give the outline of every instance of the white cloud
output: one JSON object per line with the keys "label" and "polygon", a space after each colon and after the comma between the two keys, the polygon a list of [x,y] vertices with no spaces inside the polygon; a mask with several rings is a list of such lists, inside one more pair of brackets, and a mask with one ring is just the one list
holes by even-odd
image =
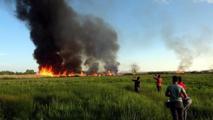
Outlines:
{"label": "white cloud", "polygon": [[196,3],[205,2],[211,4],[213,4],[213,0],[194,0],[192,1]]}

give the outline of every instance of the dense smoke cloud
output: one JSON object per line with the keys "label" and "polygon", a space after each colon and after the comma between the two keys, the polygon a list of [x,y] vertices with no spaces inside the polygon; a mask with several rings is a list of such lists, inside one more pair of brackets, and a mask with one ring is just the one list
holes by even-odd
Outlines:
{"label": "dense smoke cloud", "polygon": [[34,53],[34,57],[39,65],[39,67],[48,66],[52,66],[55,73],[59,73],[64,70],[72,72],[80,72],[82,69],[82,65],[86,65],[89,67],[89,71],[97,72],[100,65],[104,65],[105,70],[108,71],[117,72],[118,63],[116,60],[116,55],[119,48],[117,41],[117,35],[115,31],[107,24],[101,19],[93,16],[84,16],[80,15],[76,12],[68,5],[68,1],[64,0],[16,0],[16,10],[17,18],[25,22],[30,30],[30,35],[32,40],[36,47]]}

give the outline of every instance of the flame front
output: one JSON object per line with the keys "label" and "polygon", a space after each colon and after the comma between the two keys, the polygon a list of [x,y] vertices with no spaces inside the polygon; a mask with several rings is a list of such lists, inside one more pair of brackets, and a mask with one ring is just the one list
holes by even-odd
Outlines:
{"label": "flame front", "polygon": [[113,74],[110,70],[108,71],[107,72],[107,76],[113,76]]}
{"label": "flame front", "polygon": [[180,68],[176,71],[177,74],[181,74],[185,73],[185,70]]}
{"label": "flame front", "polygon": [[41,69],[39,71],[39,75],[43,76],[47,76],[52,77],[54,76],[53,68],[51,67],[41,67]]}
{"label": "flame front", "polygon": [[112,73],[109,69],[107,72],[99,73],[95,72],[91,74],[88,74],[83,71],[82,71],[79,73],[69,72],[65,70],[66,71],[62,71],[58,73],[53,70],[55,69],[51,66],[43,66],[39,68],[39,72],[37,73],[41,76],[50,77],[64,77],[62,76],[66,77],[71,76],[69,77],[74,76],[83,76],[81,77],[86,76],[112,76],[116,74]]}
{"label": "flame front", "polygon": [[54,72],[54,70],[52,66],[42,66],[39,70],[38,74],[41,76],[52,77],[56,77],[71,76],[77,76],[75,75],[80,76],[86,76],[86,75],[82,70],[81,73],[77,73],[69,72],[65,70],[66,71],[62,71],[59,73]]}

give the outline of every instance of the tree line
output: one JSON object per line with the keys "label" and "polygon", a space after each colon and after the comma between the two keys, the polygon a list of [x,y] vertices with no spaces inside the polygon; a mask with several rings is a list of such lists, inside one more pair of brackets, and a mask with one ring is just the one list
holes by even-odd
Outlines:
{"label": "tree line", "polygon": [[0,75],[17,75],[30,74],[35,74],[36,72],[35,71],[31,69],[28,69],[24,72],[20,72],[6,71],[0,71]]}

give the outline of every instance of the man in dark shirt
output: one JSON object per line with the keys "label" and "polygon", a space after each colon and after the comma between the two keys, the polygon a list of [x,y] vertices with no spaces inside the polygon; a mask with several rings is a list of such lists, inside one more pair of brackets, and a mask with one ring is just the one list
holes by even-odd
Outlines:
{"label": "man in dark shirt", "polygon": [[181,94],[186,98],[187,98],[187,95],[184,89],[183,87],[182,89],[182,87],[178,85],[178,78],[177,76],[173,76],[172,83],[172,85],[168,86],[166,90],[165,95],[171,99],[169,99],[170,101],[170,107],[173,119],[174,120],[184,120],[183,113],[184,108],[182,99]]}
{"label": "man in dark shirt", "polygon": [[139,92],[140,86],[140,77],[136,77],[138,78],[136,80],[132,80],[134,83],[134,88],[135,92]]}

